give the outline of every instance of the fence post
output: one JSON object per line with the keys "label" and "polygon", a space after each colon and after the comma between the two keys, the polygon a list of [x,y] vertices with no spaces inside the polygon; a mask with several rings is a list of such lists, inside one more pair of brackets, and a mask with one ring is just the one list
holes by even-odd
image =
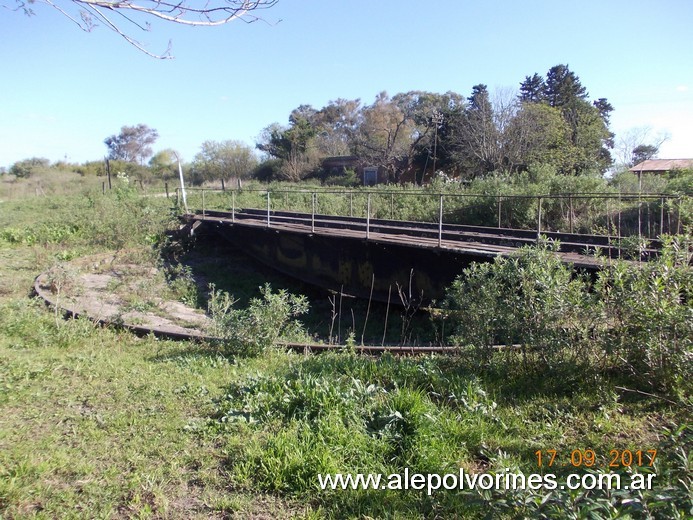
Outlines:
{"label": "fence post", "polygon": [[350,204],[350,212],[349,216],[352,217],[353,217],[353,191],[351,191],[349,192]]}
{"label": "fence post", "polygon": [[569,197],[569,231],[572,235],[574,232],[574,216],[573,201],[572,194],[570,194]]}
{"label": "fence post", "polygon": [[169,193],[169,191],[168,182],[165,182],[165,186],[166,198],[168,199],[170,198]]}
{"label": "fence post", "polygon": [[438,248],[442,247],[442,238],[443,218],[443,207],[444,201],[443,203],[444,195],[440,193],[439,204],[439,221],[438,244]]}
{"label": "fence post", "polygon": [[542,198],[540,195],[537,200],[538,200],[537,205],[538,205],[537,224],[537,243],[539,243],[541,232],[541,228],[542,206]]}
{"label": "fence post", "polygon": [[660,239],[663,234],[664,218],[664,208],[665,200],[663,196],[660,201],[660,229],[659,233]]}
{"label": "fence post", "polygon": [[235,222],[235,190],[233,190],[232,193],[232,222],[236,223]]}
{"label": "fence post", "polygon": [[394,193],[391,193],[391,205],[390,203],[391,209],[391,220],[394,220]]}
{"label": "fence post", "polygon": [[202,189],[202,211],[203,219],[206,215],[205,208],[205,191],[206,190]]}
{"label": "fence post", "polygon": [[371,195],[372,194],[368,193],[367,198],[367,205],[366,226],[366,238],[369,239],[370,231],[370,224],[371,202]]}

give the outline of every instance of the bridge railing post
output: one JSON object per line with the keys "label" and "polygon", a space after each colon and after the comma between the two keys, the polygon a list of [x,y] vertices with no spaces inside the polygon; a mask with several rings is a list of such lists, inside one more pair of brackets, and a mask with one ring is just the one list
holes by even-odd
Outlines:
{"label": "bridge railing post", "polygon": [[498,216],[498,228],[501,228],[501,218],[502,202],[502,198],[499,193],[497,197],[497,208]]}
{"label": "bridge railing post", "polygon": [[438,248],[442,247],[442,240],[443,218],[444,194],[440,194],[439,201],[439,219],[438,242]]}
{"label": "bridge railing post", "polygon": [[270,210],[271,206],[270,197],[270,191],[268,190],[266,196],[267,194],[267,227],[270,227]]}
{"label": "bridge railing post", "polygon": [[367,202],[366,223],[366,238],[369,239],[370,233],[370,225],[371,203],[371,195],[372,194],[368,193],[367,198]]}
{"label": "bridge railing post", "polygon": [[537,243],[539,242],[541,233],[542,225],[541,219],[542,217],[542,197],[538,195],[537,200]]}
{"label": "bridge railing post", "polygon": [[311,195],[312,199],[312,203],[311,224],[311,233],[315,233],[315,221],[316,203],[316,199],[317,195],[315,191]]}

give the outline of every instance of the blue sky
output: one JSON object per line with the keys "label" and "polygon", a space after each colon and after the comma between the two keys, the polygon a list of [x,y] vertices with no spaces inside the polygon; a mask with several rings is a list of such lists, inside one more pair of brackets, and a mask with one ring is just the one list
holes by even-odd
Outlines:
{"label": "blue sky", "polygon": [[161,134],[154,149],[174,148],[190,161],[204,140],[238,139],[253,145],[263,128],[274,122],[286,123],[290,110],[304,103],[319,108],[337,98],[357,99],[369,105],[381,90],[392,95],[410,90],[453,91],[468,96],[474,84],[485,83],[491,89],[516,89],[523,78],[536,72],[543,75],[553,65],[565,63],[579,76],[591,99],[606,97],[615,108],[611,127],[619,137],[632,128],[651,126],[653,136],[666,131],[671,137],[661,148],[660,157],[693,158],[693,3],[689,0],[583,0],[579,3],[554,0],[417,0],[282,0],[263,15],[269,23],[234,23],[216,28],[188,28],[156,23],[150,33],[131,32],[153,52],[163,51],[172,39],[174,60],[155,60],[141,53],[103,26],[86,34],[48,5],[35,5],[33,18],[0,7],[0,61],[3,71],[0,86],[0,167],[31,156],[80,162],[105,156],[104,137],[117,133],[122,125],[148,124]]}

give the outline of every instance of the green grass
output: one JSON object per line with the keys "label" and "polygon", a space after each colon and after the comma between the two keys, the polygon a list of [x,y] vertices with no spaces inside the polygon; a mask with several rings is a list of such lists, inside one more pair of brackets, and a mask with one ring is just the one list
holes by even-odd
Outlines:
{"label": "green grass", "polygon": [[[608,375],[583,374],[564,366],[555,372],[534,373],[507,359],[481,370],[468,357],[370,358],[347,352],[307,356],[270,349],[256,357],[231,357],[208,345],[143,338],[81,320],[65,320],[27,296],[35,275],[69,256],[116,250],[150,263],[169,217],[165,202],[124,193],[122,197],[94,195],[3,206],[0,225],[26,231],[73,223],[78,228],[55,239],[0,239],[0,449],[0,518],[661,518],[690,517],[691,429],[681,429],[691,422],[690,396],[673,401],[621,390]],[[650,492],[606,494],[559,491],[544,497],[542,492],[503,493],[396,491],[321,491],[316,484],[318,472],[404,472],[492,471],[538,472],[535,451],[554,449],[568,456],[572,450],[593,449],[599,456],[599,469],[605,469],[610,449],[658,449],[656,489]]]}

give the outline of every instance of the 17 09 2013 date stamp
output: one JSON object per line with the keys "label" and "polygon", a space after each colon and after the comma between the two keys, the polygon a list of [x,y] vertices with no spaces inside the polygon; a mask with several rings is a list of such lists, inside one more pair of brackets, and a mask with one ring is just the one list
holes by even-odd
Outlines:
{"label": "17 09 2013 date stamp", "polygon": [[561,467],[584,468],[605,468],[612,469],[638,467],[653,467],[657,456],[657,449],[638,449],[634,450],[628,449],[612,449],[607,452],[598,454],[594,449],[574,449],[570,451],[562,451],[554,449],[544,449],[535,451],[537,466],[541,468]]}

